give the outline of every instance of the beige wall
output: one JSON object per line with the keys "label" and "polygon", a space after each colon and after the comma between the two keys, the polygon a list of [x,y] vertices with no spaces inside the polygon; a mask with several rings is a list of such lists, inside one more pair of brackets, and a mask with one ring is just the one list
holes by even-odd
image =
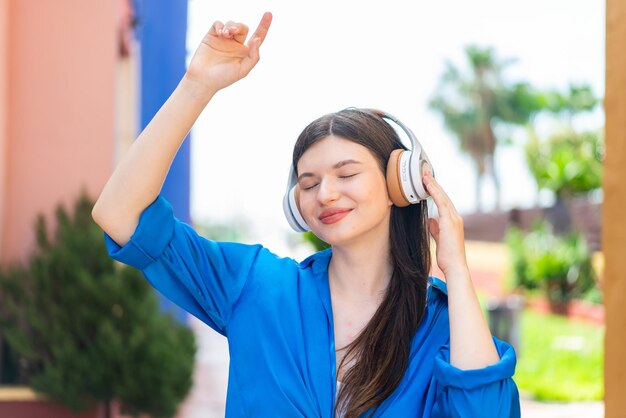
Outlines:
{"label": "beige wall", "polygon": [[605,368],[605,412],[607,418],[616,418],[624,416],[626,409],[626,359],[624,353],[626,342],[626,281],[626,258],[624,254],[626,247],[626,181],[626,100],[624,94],[626,90],[626,4],[623,0],[606,0],[606,94],[605,101],[606,123],[606,149],[604,182],[603,229],[603,247],[605,255],[605,275],[604,290],[606,313]]}
{"label": "beige wall", "polygon": [[57,204],[64,203],[68,208],[83,187],[95,199],[110,174],[113,161],[115,72],[118,60],[117,39],[117,2],[96,0],[0,0],[0,10],[5,9],[4,24],[0,24],[0,57],[4,43],[5,52],[0,71],[0,76],[8,73],[10,82],[7,99],[0,104],[0,129],[5,125],[4,156],[0,148],[0,160],[4,173],[3,183],[4,191],[0,188],[2,223],[0,238],[1,263],[23,258],[34,245],[33,224],[37,213],[41,212],[50,217]]}
{"label": "beige wall", "polygon": [[138,94],[139,79],[138,78],[138,65],[137,61],[138,49],[137,45],[131,45],[132,51],[131,55],[120,60],[118,64],[117,73],[117,78],[115,114],[116,121],[115,126],[116,130],[115,137],[116,135],[114,158],[114,164],[123,156],[130,147],[137,136],[138,131],[139,113],[137,104],[139,99]]}

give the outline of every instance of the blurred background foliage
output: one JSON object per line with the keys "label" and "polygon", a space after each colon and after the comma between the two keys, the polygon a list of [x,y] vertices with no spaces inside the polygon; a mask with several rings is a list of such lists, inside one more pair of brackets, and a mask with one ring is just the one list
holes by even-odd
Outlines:
{"label": "blurred background foliage", "polygon": [[569,128],[556,132],[547,138],[541,139],[533,131],[529,136],[529,140],[526,146],[526,156],[529,168],[536,182],[539,189],[547,189],[554,193],[557,198],[564,199],[601,188],[602,172],[602,162],[604,153],[602,132],[586,131],[581,133]]}
{"label": "blurred background foliage", "polygon": [[313,233],[313,232],[309,231],[303,234],[303,237],[305,241],[312,245],[312,246],[315,250],[316,251],[320,251],[325,249],[330,248],[330,245],[319,238]]}
{"label": "blurred background foliage", "polygon": [[[495,212],[500,211],[501,188],[508,185],[501,184],[494,158],[499,146],[519,146],[525,155],[527,167],[539,190],[553,195],[553,203],[543,209],[543,216],[535,219],[533,227],[525,230],[512,222],[505,233],[504,244],[508,248],[510,277],[501,279],[512,284],[510,288],[533,299],[539,293],[545,297],[555,312],[566,313],[568,304],[577,298],[601,304],[600,280],[592,264],[593,256],[583,231],[578,230],[572,219],[573,203],[596,199],[601,188],[604,151],[603,126],[589,126],[587,117],[602,103],[587,83],[571,83],[564,90],[539,88],[524,81],[511,81],[507,71],[517,60],[509,58],[503,58],[491,47],[472,45],[465,47],[464,63],[448,62],[430,102],[431,109],[440,115],[446,128],[451,132],[459,147],[473,163],[477,180],[475,192],[478,212],[482,212],[481,189],[485,180],[490,179],[495,189],[496,199]],[[519,313],[521,320],[521,350],[515,378],[521,390],[531,396],[543,400],[597,400],[603,398],[603,343],[604,327],[567,318],[561,315],[541,314],[526,309]]]}
{"label": "blurred background foliage", "polygon": [[510,261],[516,287],[530,290],[541,289],[549,301],[554,304],[565,303],[575,298],[583,298],[595,285],[596,275],[593,269],[591,253],[582,234],[575,232],[571,232],[566,236],[556,235],[547,221],[537,223],[531,232],[527,234],[515,227],[509,228],[506,239],[509,250]]}
{"label": "blurred background foliage", "polygon": [[[572,222],[572,206],[575,199],[589,199],[601,189],[604,152],[602,126],[589,127],[579,121],[597,108],[601,101],[586,83],[571,84],[564,90],[542,90],[524,81],[511,82],[506,76],[506,71],[516,60],[500,58],[493,48],[472,45],[465,49],[465,72],[456,64],[448,63],[430,103],[431,109],[440,114],[445,125],[474,164],[477,179],[475,193],[477,202],[481,202],[481,185],[485,177],[490,177],[496,192],[496,212],[500,209],[501,186],[495,165],[495,154],[499,146],[522,146],[526,159],[526,164],[538,190],[553,194],[553,204],[543,209],[544,217],[536,219],[532,228],[525,230],[514,224],[509,225],[504,241],[509,253],[509,267],[513,288],[531,298],[541,292],[555,312],[566,313],[568,304],[576,298],[601,303],[601,292],[597,275],[592,264],[592,255],[584,234]],[[527,309],[521,312],[521,350],[515,378],[521,390],[531,396],[543,400],[597,400],[603,398],[603,343],[604,327],[570,319],[560,315],[540,314]],[[522,141],[513,141],[512,136],[521,132]],[[477,212],[484,210],[479,203]]]}
{"label": "blurred background foliage", "polygon": [[[499,57],[494,48],[471,45],[465,48],[465,62],[463,66],[448,62],[430,102],[431,109],[440,115],[446,127],[457,141],[460,149],[465,152],[474,164],[477,179],[475,192],[478,212],[482,212],[481,185],[485,177],[491,177],[496,195],[496,210],[500,209],[502,187],[495,164],[495,156],[498,146],[514,144],[512,137],[517,128],[525,128],[528,133],[526,151],[528,168],[538,183],[539,189],[549,189],[556,193],[570,191],[585,192],[600,187],[603,152],[603,139],[600,133],[593,131],[582,132],[575,129],[574,121],[578,116],[593,111],[600,102],[588,84],[572,84],[564,91],[539,89],[524,81],[510,81],[506,75],[506,69],[515,63],[515,59]],[[560,126],[545,138],[540,138],[534,128],[536,118],[539,114],[552,120],[553,124]]]}
{"label": "blurred background foliage", "polygon": [[91,213],[93,202],[82,193],[70,215],[61,205],[56,209],[56,232],[49,234],[46,219],[39,215],[35,226],[37,246],[26,266],[14,265],[0,272],[0,330],[9,352],[4,359],[14,367],[2,367],[9,372],[3,378],[4,383],[25,384],[52,400],[62,403],[74,411],[80,411],[98,402],[120,401],[125,412],[132,415],[147,414],[154,417],[172,417],[191,387],[196,343],[191,330],[160,309],[156,295],[140,271],[121,265],[110,258],[105,247],[102,231],[92,220]]}
{"label": "blurred background foliage", "polygon": [[445,71],[441,76],[435,93],[430,101],[430,108],[440,114],[446,127],[458,141],[459,148],[468,154],[474,164],[477,179],[475,192],[478,212],[482,211],[480,184],[484,176],[489,176],[493,182],[496,194],[496,209],[501,205],[501,186],[495,163],[495,153],[498,145],[507,143],[508,138],[499,134],[499,127],[510,125],[526,125],[533,115],[544,108],[540,94],[526,82],[508,82],[503,73],[515,60],[499,58],[493,48],[471,45],[465,48],[465,55],[468,71],[462,71],[455,63],[447,62]]}

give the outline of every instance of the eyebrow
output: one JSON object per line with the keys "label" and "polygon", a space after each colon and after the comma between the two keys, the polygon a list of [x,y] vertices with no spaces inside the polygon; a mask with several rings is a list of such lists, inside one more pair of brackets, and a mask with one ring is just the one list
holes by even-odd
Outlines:
{"label": "eyebrow", "polygon": [[[338,169],[346,165],[353,164],[361,164],[361,162],[356,160],[351,159],[348,159],[340,161],[333,165],[333,169]],[[314,177],[314,174],[309,172],[305,172],[298,176],[297,182],[304,178],[309,177]]]}

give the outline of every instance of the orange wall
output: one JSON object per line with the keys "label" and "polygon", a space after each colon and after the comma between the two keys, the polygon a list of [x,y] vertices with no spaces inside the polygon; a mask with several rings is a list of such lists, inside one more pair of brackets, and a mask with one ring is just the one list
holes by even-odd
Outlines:
{"label": "orange wall", "polygon": [[6,175],[6,159],[7,123],[7,98],[8,76],[7,71],[8,53],[7,49],[8,33],[8,0],[0,0],[0,257],[3,253],[3,242],[2,238],[3,234],[4,205],[5,197]]}
{"label": "orange wall", "polygon": [[9,84],[7,100],[0,101],[0,130],[5,123],[5,150],[0,152],[0,160],[4,173],[0,175],[0,206],[1,224],[0,235],[1,263],[22,259],[34,245],[33,226],[36,214],[42,212],[50,218],[57,204],[62,203],[69,208],[83,186],[93,198],[97,196],[111,172],[113,161],[115,74],[118,59],[117,46],[117,2],[97,0],[0,0],[0,8],[8,12],[4,22],[0,22],[0,55],[3,43],[7,48],[0,66],[0,77],[4,74]]}

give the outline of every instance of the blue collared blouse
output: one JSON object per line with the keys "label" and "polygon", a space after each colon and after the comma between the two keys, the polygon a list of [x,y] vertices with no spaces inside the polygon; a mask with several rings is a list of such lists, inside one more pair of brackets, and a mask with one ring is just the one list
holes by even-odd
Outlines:
{"label": "blue collared blouse", "polygon": [[[175,218],[170,204],[160,195],[142,214],[138,225],[129,242],[121,248],[105,233],[107,249],[113,258],[142,270],[146,278],[159,292],[227,338],[229,343],[230,363],[226,409],[226,417],[333,417],[336,388],[336,364],[333,319],[328,277],[328,266],[332,252],[327,250],[316,253],[301,262],[276,256],[262,246],[210,241],[200,236],[188,225]],[[477,370],[460,370],[449,363],[449,328],[446,284],[432,276],[429,281],[425,314],[412,342],[409,365],[399,386],[374,412],[374,417],[428,417],[499,418],[520,416],[518,391],[512,378],[517,361],[511,345],[494,338],[494,343],[500,356],[498,363]]]}

